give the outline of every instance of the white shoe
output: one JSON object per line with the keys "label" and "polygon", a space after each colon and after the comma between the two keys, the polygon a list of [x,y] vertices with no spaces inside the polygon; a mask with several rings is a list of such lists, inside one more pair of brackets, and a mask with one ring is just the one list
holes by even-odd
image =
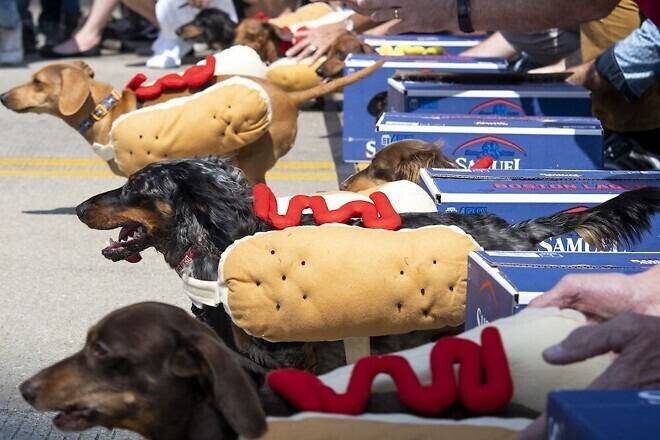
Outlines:
{"label": "white shoe", "polygon": [[156,40],[152,45],[152,48],[155,54],[146,62],[146,66],[150,68],[158,68],[162,69],[171,68],[175,68],[181,66],[181,58],[192,49],[192,45],[178,38],[176,39],[165,39],[161,37]]}

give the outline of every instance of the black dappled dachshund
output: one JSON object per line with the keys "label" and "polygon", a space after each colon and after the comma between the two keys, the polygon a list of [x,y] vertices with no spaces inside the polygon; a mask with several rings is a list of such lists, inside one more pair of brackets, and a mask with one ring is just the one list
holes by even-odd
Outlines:
{"label": "black dappled dachshund", "polygon": [[[91,198],[77,207],[78,218],[91,228],[105,230],[121,228],[118,241],[113,240],[101,253],[111,261],[138,261],[140,252],[150,247],[156,248],[174,270],[192,249],[194,260],[187,270],[195,279],[217,281],[219,260],[223,251],[236,240],[259,232],[271,230],[271,226],[254,215],[251,187],[239,169],[219,159],[211,158],[159,162],[150,165],[132,175],[124,186]],[[484,248],[490,250],[533,250],[544,240],[575,231],[591,245],[601,248],[619,243],[638,241],[643,232],[649,229],[652,215],[660,210],[660,188],[646,188],[627,192],[600,205],[579,213],[562,213],[513,224],[491,214],[427,213],[402,214],[403,228],[412,229],[432,225],[456,225],[469,234]],[[252,372],[260,375],[273,368],[292,367],[323,373],[343,364],[343,346],[338,342],[310,343],[271,343],[251,337],[233,325],[222,308],[207,307],[199,313],[204,321],[210,324],[229,346],[246,356]],[[445,329],[434,332],[416,332],[412,334],[372,338],[373,353],[392,352],[420,345],[448,333]],[[302,223],[312,224],[309,215]]]}
{"label": "black dappled dachshund", "polygon": [[191,22],[179,28],[176,32],[179,37],[192,42],[202,42],[207,44],[209,48],[216,51],[220,51],[233,45],[237,24],[232,21],[227,13],[218,9],[212,8],[202,9]]}

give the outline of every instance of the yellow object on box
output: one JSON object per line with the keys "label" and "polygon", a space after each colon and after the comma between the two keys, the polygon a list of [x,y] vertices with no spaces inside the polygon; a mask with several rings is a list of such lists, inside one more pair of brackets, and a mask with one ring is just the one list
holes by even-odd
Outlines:
{"label": "yellow object on box", "polygon": [[400,56],[440,55],[444,54],[444,48],[437,46],[426,47],[418,45],[398,45],[394,46],[390,45],[383,45],[375,50],[382,56]]}
{"label": "yellow object on box", "polygon": [[299,342],[339,340],[351,337],[376,336],[407,333],[412,331],[456,327],[464,324],[468,253],[481,248],[471,237],[455,226],[433,226],[412,230],[395,231],[367,229],[342,225],[296,227],[258,234],[237,241],[223,253],[220,263],[218,292],[221,302],[236,325],[255,337],[278,342]]}

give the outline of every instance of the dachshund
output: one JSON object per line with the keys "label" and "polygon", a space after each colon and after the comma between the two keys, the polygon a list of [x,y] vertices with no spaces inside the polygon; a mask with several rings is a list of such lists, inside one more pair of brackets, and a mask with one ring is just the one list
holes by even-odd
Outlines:
{"label": "dachshund", "polygon": [[[106,115],[101,117],[83,132],[79,129],[96,110],[100,103],[114,91],[112,85],[94,80],[94,71],[82,61],[72,62],[51,64],[37,71],[30,82],[14,88],[0,96],[0,102],[9,109],[19,113],[43,113],[52,115],[61,119],[73,128],[78,130],[90,144],[108,145],[112,123],[123,115],[136,110],[140,104],[145,107],[190,94],[188,90],[176,92],[165,91],[158,99],[139,103],[134,92],[128,89],[123,90],[118,101]],[[306,102],[337,91],[369,75],[380,68],[382,64],[376,64],[354,74],[300,92],[287,92],[269,82],[255,78],[250,78],[263,87],[270,99],[273,118],[265,134],[251,144],[244,146],[232,155],[233,162],[242,169],[252,183],[264,182],[266,172],[293,147],[297,134],[297,120],[300,106]],[[116,174],[124,175],[113,159],[107,163]],[[229,76],[218,76],[215,81],[227,80]]]}
{"label": "dachshund", "polygon": [[345,65],[345,61],[349,54],[377,54],[376,50],[369,45],[361,41],[355,33],[348,32],[338,37],[332,44],[329,49],[326,61],[317,69],[317,74],[323,78],[335,78],[341,76],[343,69]]}
{"label": "dachshund", "polygon": [[234,41],[234,45],[242,45],[250,47],[256,51],[264,62],[269,64],[274,62],[284,56],[285,49],[291,46],[293,35],[278,27],[271,24],[267,21],[256,18],[246,18],[240,22],[236,30],[236,35]]}
{"label": "dachshund", "polygon": [[408,180],[415,183],[419,182],[419,173],[421,168],[459,168],[458,164],[443,153],[441,146],[418,140],[410,139],[393,143],[376,153],[368,167],[354,174],[341,183],[340,189],[345,191],[360,192],[390,182],[402,180]]}
{"label": "dachshund", "polygon": [[235,37],[237,25],[232,21],[227,13],[221,10],[213,8],[201,10],[195,17],[192,22],[185,25],[176,30],[177,35],[184,40],[195,42],[202,42],[207,44],[209,48],[215,51],[220,51],[233,45]]}
{"label": "dachshund", "polygon": [[[58,412],[53,421],[58,429],[65,431],[80,431],[99,426],[132,430],[149,439],[168,440],[223,440],[260,437],[267,430],[266,415],[285,418],[298,412],[266,385],[257,385],[242,368],[240,357],[227,348],[208,326],[195,319],[179,308],[166,304],[150,302],[131,305],[114,311],[102,319],[89,330],[84,347],[73,355],[41,371],[21,384],[19,388],[23,398],[37,410]],[[365,412],[373,414],[405,414],[411,411],[401,403],[396,392],[372,394]],[[519,405],[512,404],[499,413],[498,417],[533,417],[536,413]],[[474,416],[456,407],[442,417],[460,419]]]}
{"label": "dachshund", "polygon": [[[244,237],[273,229],[271,225],[258,218],[253,211],[252,189],[241,170],[220,158],[206,158],[153,163],[131,176],[123,187],[95,196],[76,207],[78,218],[91,229],[106,230],[121,228],[118,240],[113,240],[100,252],[107,260],[137,262],[141,251],[153,247],[162,254],[170,267],[200,280],[217,281],[220,255],[234,242]],[[643,231],[649,230],[651,216],[660,210],[660,188],[647,188],[624,193],[602,204],[579,213],[562,213],[512,224],[492,214],[428,213],[401,214],[403,229],[411,229],[434,225],[455,225],[470,235],[485,249],[518,251],[533,250],[544,240],[576,231],[589,243],[600,248],[623,242],[633,242],[639,240]],[[221,307],[205,307],[200,310],[194,305],[193,310],[218,333],[228,346],[247,357],[255,374],[260,375],[274,368],[291,367],[322,373],[343,365],[343,348],[339,342],[305,343],[273,343],[249,336],[234,325]],[[436,331],[372,338],[372,353],[387,353],[417,346],[447,334],[448,328]],[[310,216],[305,216],[302,224],[314,224]],[[182,269],[181,263],[189,258],[193,260]],[[356,219],[352,224],[359,226],[362,222]]]}

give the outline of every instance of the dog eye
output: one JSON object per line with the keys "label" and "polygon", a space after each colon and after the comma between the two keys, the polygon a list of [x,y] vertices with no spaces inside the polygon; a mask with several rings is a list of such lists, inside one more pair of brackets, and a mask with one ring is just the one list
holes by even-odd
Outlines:
{"label": "dog eye", "polygon": [[101,342],[100,341],[95,341],[92,345],[91,347],[91,351],[94,356],[98,358],[103,358],[108,356],[109,354],[109,350],[107,346]]}

